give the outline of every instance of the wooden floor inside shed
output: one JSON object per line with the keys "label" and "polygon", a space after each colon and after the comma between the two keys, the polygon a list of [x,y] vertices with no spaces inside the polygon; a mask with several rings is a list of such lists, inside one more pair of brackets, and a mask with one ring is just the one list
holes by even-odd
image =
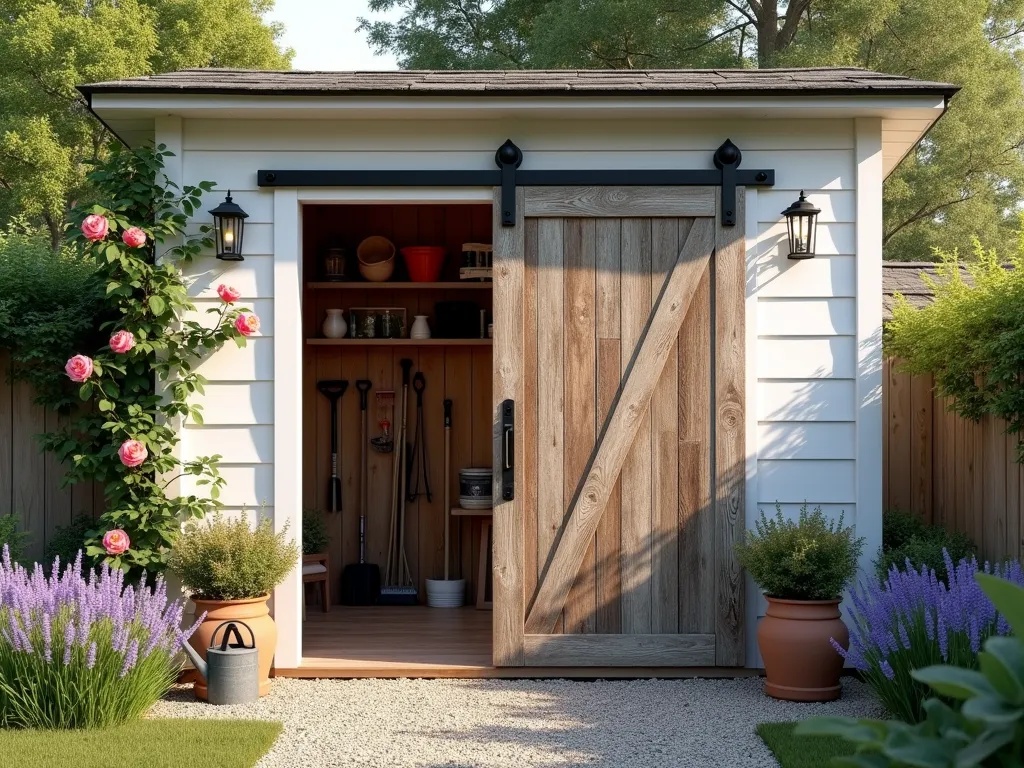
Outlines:
{"label": "wooden floor inside shed", "polygon": [[[491,666],[491,612],[472,608],[436,609],[423,606],[382,606],[360,607],[333,606],[327,614],[310,604],[304,625],[302,670],[309,676],[402,677],[406,676],[469,677]],[[324,674],[311,675],[314,670]]]}
{"label": "wooden floor inside shed", "polygon": [[334,607],[326,614],[310,603],[303,629],[303,659],[300,668],[274,669],[274,676],[297,678],[459,678],[472,679],[495,678],[513,679],[522,678],[628,679],[645,678],[744,677],[758,674],[757,670],[737,668],[669,667],[495,667],[491,665],[492,612],[469,607],[457,609],[435,609],[424,606],[398,607]]}

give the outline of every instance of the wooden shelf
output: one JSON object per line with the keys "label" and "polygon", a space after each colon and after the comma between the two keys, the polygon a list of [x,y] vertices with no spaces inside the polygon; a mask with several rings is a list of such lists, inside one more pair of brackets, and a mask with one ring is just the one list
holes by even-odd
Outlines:
{"label": "wooden shelf", "polygon": [[493,508],[475,509],[467,509],[459,507],[455,507],[451,509],[451,516],[485,516],[489,517],[493,516]]}
{"label": "wooden shelf", "polygon": [[316,282],[307,283],[306,287],[311,290],[414,290],[418,289],[429,290],[491,290],[493,282],[469,281],[463,281],[441,282],[370,282],[348,281]]}
{"label": "wooden shelf", "polygon": [[490,346],[494,343],[492,339],[443,339],[439,338],[419,339],[404,338],[400,339],[382,338],[345,338],[339,339],[311,338],[306,340],[307,345],[322,346],[381,346],[388,347],[431,346]]}

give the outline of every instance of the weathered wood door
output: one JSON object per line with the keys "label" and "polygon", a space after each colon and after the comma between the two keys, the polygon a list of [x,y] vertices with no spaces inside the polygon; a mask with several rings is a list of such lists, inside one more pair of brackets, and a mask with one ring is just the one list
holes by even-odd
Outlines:
{"label": "weathered wood door", "polygon": [[[715,187],[519,188],[516,226],[501,227],[500,189],[495,191],[494,310],[494,374],[496,469],[494,524],[494,663],[499,666],[732,666],[744,664],[743,581],[731,547],[743,531],[744,464],[744,236],[743,189],[737,189],[737,227],[721,226]],[[500,484],[504,437],[499,412],[505,399],[514,400],[514,500],[502,501]]]}

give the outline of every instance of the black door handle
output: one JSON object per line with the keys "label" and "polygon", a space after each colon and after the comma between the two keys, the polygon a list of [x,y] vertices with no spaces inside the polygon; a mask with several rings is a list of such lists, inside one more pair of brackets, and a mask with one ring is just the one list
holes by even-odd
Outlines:
{"label": "black door handle", "polygon": [[506,398],[501,405],[501,470],[502,500],[509,501],[514,499],[515,451],[514,416],[514,401]]}

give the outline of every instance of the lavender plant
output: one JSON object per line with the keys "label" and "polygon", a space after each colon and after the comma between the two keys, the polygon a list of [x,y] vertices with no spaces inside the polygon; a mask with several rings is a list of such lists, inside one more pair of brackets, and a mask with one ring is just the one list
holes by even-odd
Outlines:
{"label": "lavender plant", "polygon": [[850,646],[848,652],[833,641],[833,647],[862,673],[890,714],[908,723],[920,722],[927,716],[923,704],[929,694],[928,686],[913,677],[913,672],[939,663],[972,670],[978,668],[978,655],[985,640],[990,636],[1009,634],[1009,625],[976,581],[975,574],[982,571],[1024,586],[1024,571],[1017,560],[994,566],[986,562],[982,570],[973,557],[955,564],[944,550],[945,570],[949,575],[948,585],[938,578],[935,571],[925,566],[916,571],[908,561],[903,572],[893,565],[884,583],[873,579],[862,582],[851,594],[854,609],[850,629]]}
{"label": "lavender plant", "polygon": [[58,557],[48,577],[39,563],[30,571],[12,562],[6,545],[0,558],[0,727],[62,728],[108,727],[139,717],[172,686],[180,669],[176,654],[191,633],[179,630],[184,606],[180,601],[168,602],[165,583],[159,577],[151,589],[144,580],[136,586],[126,585],[124,572],[106,565],[83,576],[81,556],[61,572]]}

